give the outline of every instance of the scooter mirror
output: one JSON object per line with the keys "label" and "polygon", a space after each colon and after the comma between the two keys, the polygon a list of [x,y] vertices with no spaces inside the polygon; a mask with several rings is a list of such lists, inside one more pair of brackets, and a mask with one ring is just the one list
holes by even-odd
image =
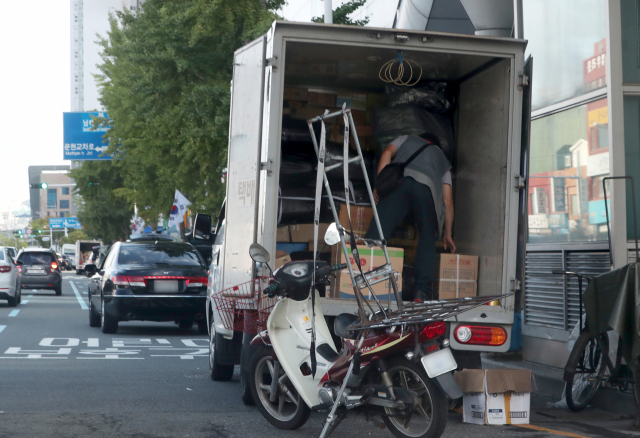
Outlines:
{"label": "scooter mirror", "polygon": [[335,223],[331,223],[326,232],[324,238],[325,241],[328,245],[332,246],[340,242],[340,237],[338,229],[336,223],[334,222]]}
{"label": "scooter mirror", "polygon": [[270,255],[266,249],[257,243],[250,244],[249,252],[250,256],[255,262],[262,263],[268,263],[270,259]]}

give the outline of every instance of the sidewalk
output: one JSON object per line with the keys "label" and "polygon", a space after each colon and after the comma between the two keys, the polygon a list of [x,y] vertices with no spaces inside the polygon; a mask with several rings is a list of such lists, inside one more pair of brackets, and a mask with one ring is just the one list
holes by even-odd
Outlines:
{"label": "sidewalk", "polygon": [[[564,370],[559,368],[523,361],[521,355],[517,353],[506,353],[504,354],[482,354],[482,360],[483,368],[488,369],[529,369],[533,371],[537,387],[536,394],[550,398],[554,403],[564,399],[564,393],[565,383],[563,379]],[[590,406],[598,408],[606,411],[629,415],[635,415],[636,409],[634,399],[632,393],[622,393],[618,389],[601,387],[596,394]]]}

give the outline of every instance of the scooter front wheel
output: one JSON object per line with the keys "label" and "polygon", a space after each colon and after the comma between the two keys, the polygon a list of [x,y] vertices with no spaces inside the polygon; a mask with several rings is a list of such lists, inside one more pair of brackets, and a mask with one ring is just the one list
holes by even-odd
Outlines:
{"label": "scooter front wheel", "polygon": [[[250,368],[250,382],[253,399],[262,414],[271,424],[280,429],[291,430],[297,429],[306,423],[309,418],[311,411],[288,378],[278,362],[272,350],[268,348],[263,348],[254,355]],[[271,384],[277,379],[276,385]],[[273,387],[275,391],[272,397]]]}

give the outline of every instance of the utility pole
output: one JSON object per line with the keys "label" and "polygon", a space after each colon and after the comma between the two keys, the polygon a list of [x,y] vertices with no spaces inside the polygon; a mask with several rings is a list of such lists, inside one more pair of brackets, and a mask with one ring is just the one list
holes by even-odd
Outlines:
{"label": "utility pole", "polygon": [[324,23],[327,24],[333,24],[333,15],[332,4],[332,0],[324,0]]}

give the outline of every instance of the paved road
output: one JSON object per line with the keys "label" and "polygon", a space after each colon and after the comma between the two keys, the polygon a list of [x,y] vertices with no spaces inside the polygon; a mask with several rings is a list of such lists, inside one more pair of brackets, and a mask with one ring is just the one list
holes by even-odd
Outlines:
{"label": "paved road", "polygon": [[[5,302],[0,302],[0,437],[134,437],[138,438],[181,437],[259,438],[264,437],[318,437],[324,416],[316,413],[300,430],[289,432],[279,431],[268,424],[254,407],[244,406],[239,397],[237,372],[232,382],[214,382],[209,379],[207,337],[198,334],[197,329],[182,330],[172,323],[121,322],[117,335],[103,335],[99,329],[89,327],[86,305],[88,279],[65,272],[62,296],[56,297],[53,292],[23,290],[23,303],[16,308],[8,308]],[[450,413],[445,437],[509,437],[536,438],[556,436],[622,437],[629,436],[630,419],[595,410],[574,414],[562,409],[547,406],[547,399],[533,398],[532,428],[509,426],[493,427],[462,424],[460,414]],[[361,416],[353,415],[342,423],[333,436],[358,438],[393,436],[386,430],[379,430]]]}

